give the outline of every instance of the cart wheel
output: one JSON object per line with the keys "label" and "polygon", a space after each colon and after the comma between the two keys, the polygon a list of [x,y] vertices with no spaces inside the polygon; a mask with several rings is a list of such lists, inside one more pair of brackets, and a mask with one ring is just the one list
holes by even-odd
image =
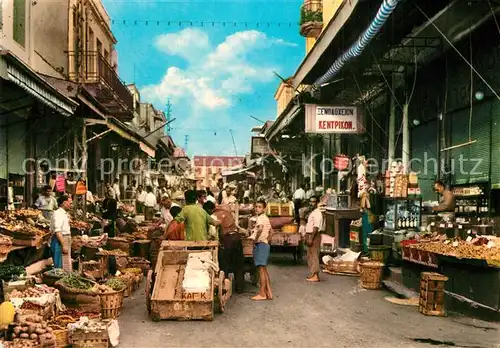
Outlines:
{"label": "cart wheel", "polygon": [[151,295],[153,286],[152,281],[153,276],[153,272],[151,269],[148,273],[146,281],[145,291],[146,293],[146,306],[149,314],[150,312],[151,314]]}

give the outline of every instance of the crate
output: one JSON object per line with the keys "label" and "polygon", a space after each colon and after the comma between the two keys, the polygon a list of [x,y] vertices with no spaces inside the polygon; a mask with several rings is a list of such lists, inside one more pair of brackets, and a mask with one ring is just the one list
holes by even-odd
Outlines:
{"label": "crate", "polygon": [[108,348],[109,344],[109,338],[107,330],[105,330],[95,333],[86,333],[82,330],[75,330],[70,333],[70,341],[73,348]]}
{"label": "crate", "polygon": [[279,215],[283,217],[290,217],[294,216],[294,212],[292,208],[292,204],[288,203],[281,203],[280,206],[280,211]]}
{"label": "crate", "polygon": [[392,247],[390,246],[380,245],[382,246],[369,246],[368,251],[369,249],[369,256],[372,261],[386,263],[390,257]]}
{"label": "crate", "polygon": [[281,208],[281,207],[280,203],[268,203],[267,210],[267,215],[270,216],[276,216],[274,217],[280,216]]}
{"label": "crate", "polygon": [[254,242],[252,239],[246,238],[242,240],[243,250],[244,257],[253,257]]}
{"label": "crate", "polygon": [[83,275],[83,274],[88,275],[94,278],[95,279],[99,279],[103,278],[107,276],[108,270],[107,266],[103,258],[100,258],[99,261],[80,261],[79,264],[79,273]]}
{"label": "crate", "polygon": [[425,315],[432,316],[445,316],[444,307],[444,291],[445,283],[448,279],[447,277],[435,272],[421,272],[420,287],[419,312]]}

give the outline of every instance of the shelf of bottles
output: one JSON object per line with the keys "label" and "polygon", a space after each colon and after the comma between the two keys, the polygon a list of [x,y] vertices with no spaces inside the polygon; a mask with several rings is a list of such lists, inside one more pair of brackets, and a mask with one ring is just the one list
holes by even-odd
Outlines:
{"label": "shelf of bottles", "polygon": [[453,192],[455,196],[455,214],[459,216],[483,216],[489,214],[489,202],[488,193],[486,189],[481,185],[473,186],[460,186],[454,187]]}
{"label": "shelf of bottles", "polygon": [[384,229],[387,230],[397,230],[420,229],[421,221],[421,208],[422,204],[421,199],[392,198],[390,199],[386,199],[386,203]]}

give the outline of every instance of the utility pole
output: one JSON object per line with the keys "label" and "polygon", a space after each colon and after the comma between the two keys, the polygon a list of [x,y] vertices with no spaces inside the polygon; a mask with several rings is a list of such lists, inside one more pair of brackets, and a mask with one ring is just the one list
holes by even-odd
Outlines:
{"label": "utility pole", "polygon": [[184,149],[187,154],[188,143],[189,137],[190,136],[186,134],[185,137]]}
{"label": "utility pole", "polygon": [[166,106],[166,113],[165,111],[167,124],[166,131],[167,135],[170,135],[171,129],[169,122],[171,118],[172,109],[172,105],[170,101],[170,99],[168,99]]}

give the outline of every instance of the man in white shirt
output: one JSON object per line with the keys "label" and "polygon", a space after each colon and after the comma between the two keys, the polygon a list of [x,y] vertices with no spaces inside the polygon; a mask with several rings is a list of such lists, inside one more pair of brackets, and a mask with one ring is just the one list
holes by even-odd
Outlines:
{"label": "man in white shirt", "polygon": [[302,205],[302,204],[306,197],[305,189],[305,185],[301,185],[295,192],[293,195],[293,199],[295,214],[295,220],[299,225],[300,221],[299,211]]}
{"label": "man in white shirt", "polygon": [[166,229],[170,223],[173,219],[172,214],[171,216],[170,209],[174,206],[178,206],[179,208],[179,205],[174,202],[172,202],[167,196],[163,196],[160,203],[161,209],[161,218],[160,225],[161,227]]}
{"label": "man in white shirt", "polygon": [[310,200],[315,194],[316,196],[316,191],[308,184],[306,186],[305,200]]}
{"label": "man in white shirt", "polygon": [[143,186],[141,185],[139,185],[136,192],[136,210],[137,214],[143,214],[144,212],[145,202],[147,193],[143,190]]}
{"label": "man in white shirt", "polygon": [[51,216],[53,211],[57,209],[58,205],[56,199],[52,195],[52,188],[49,186],[45,186],[41,194],[37,199],[35,203],[36,207],[41,210],[42,214],[46,220],[50,221]]}
{"label": "man in white shirt", "polygon": [[153,188],[150,186],[147,187],[147,192],[144,205],[145,205],[145,220],[152,220],[154,217],[155,212],[155,208],[157,204],[156,196],[153,192]]}
{"label": "man in white shirt", "polygon": [[68,271],[72,271],[70,251],[71,237],[70,222],[67,212],[71,207],[71,198],[65,195],[58,198],[57,202],[59,207],[52,215],[51,220],[51,231],[52,235],[51,240],[51,247],[53,262],[55,268],[62,268]]}
{"label": "man in white shirt", "polygon": [[307,259],[309,271],[309,275],[306,281],[313,282],[320,282],[319,275],[320,269],[319,258],[321,239],[321,231],[324,227],[323,220],[323,214],[321,210],[318,206],[318,196],[314,196],[310,198],[311,213],[309,214],[306,226],[306,231]]}

